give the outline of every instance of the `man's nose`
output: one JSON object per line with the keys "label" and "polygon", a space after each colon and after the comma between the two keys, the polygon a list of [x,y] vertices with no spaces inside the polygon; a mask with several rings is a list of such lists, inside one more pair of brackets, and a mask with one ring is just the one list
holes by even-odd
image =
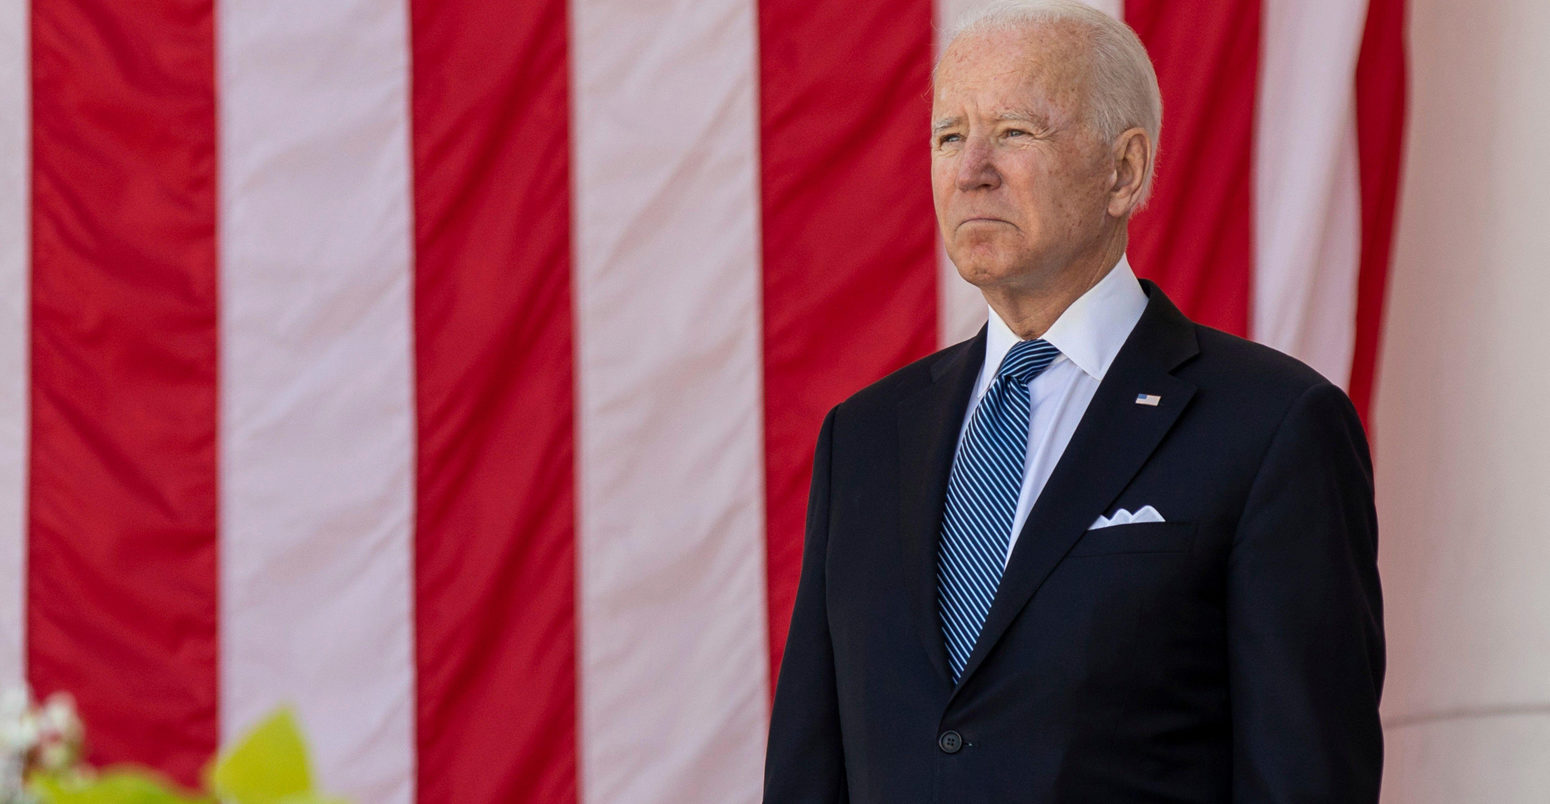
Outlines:
{"label": "man's nose", "polygon": [[999,174],[995,166],[994,151],[990,142],[984,137],[971,137],[965,143],[958,165],[956,183],[959,190],[964,191],[986,188],[992,188],[999,185]]}

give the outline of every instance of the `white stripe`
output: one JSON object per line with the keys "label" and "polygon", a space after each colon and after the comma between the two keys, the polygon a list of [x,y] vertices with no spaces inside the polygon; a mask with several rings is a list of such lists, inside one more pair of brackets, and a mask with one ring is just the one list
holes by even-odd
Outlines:
{"label": "white stripe", "polygon": [[[972,337],[986,320],[987,310],[984,298],[977,288],[964,281],[959,275],[955,266],[946,254],[938,236],[938,329],[939,345],[947,346]],[[995,0],[937,0],[935,5],[937,30],[936,51],[938,59],[947,43],[947,38],[964,17],[991,4]],[[1123,0],[1087,0],[1086,4],[1120,19],[1123,14]]]}
{"label": "white stripe", "polygon": [[0,0],[0,689],[20,684],[24,678],[25,654],[24,626],[26,555],[26,477],[29,410],[29,228],[30,158],[29,24],[26,0]]}
{"label": "white stripe", "polygon": [[987,313],[986,301],[977,287],[963,280],[952,262],[947,256],[938,235],[938,303],[939,307],[938,326],[938,345],[944,347],[973,337],[981,326],[986,323]]}
{"label": "white stripe", "polygon": [[1336,383],[1348,385],[1354,345],[1356,293],[1360,253],[1360,194],[1354,107],[1354,72],[1366,15],[1366,2],[1358,0],[1269,0],[1265,7],[1255,145],[1255,255],[1253,315],[1249,332],[1255,339],[1299,357]]}
{"label": "white stripe", "polygon": [[750,801],[759,798],[769,702],[765,600],[760,308],[760,267],[755,0],[574,0],[573,4],[575,276],[578,353],[578,522],[582,793],[589,802]]}
{"label": "white stripe", "polygon": [[223,738],[229,739],[280,703],[293,703],[309,736],[322,787],[362,802],[409,804],[414,798],[414,686],[411,606],[413,451],[406,5],[360,0],[227,0],[218,14],[221,187],[222,332],[221,713]]}

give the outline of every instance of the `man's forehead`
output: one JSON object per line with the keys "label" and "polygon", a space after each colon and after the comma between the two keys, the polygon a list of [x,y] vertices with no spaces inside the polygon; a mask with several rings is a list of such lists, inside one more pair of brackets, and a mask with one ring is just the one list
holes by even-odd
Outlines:
{"label": "man's forehead", "polygon": [[1012,120],[1043,124],[1062,115],[1079,96],[1081,89],[1080,78],[1070,78],[1022,65],[1014,70],[969,70],[940,76],[932,94],[932,124],[944,119],[970,115],[977,119]]}
{"label": "man's forehead", "polygon": [[972,107],[975,117],[987,116],[1024,115],[1039,123],[1077,112],[1086,91],[1086,69],[1078,50],[1073,49],[1070,37],[1056,45],[1042,37],[1032,38],[1025,31],[996,31],[962,37],[951,45],[936,72],[932,96],[933,127],[941,119],[961,114]]}
{"label": "man's forehead", "polygon": [[1085,76],[1089,41],[1081,30],[1057,22],[1036,24],[961,35],[950,43],[934,73],[933,97],[939,96],[945,90],[952,91],[968,86],[1041,84],[1052,90],[1067,85],[1079,84]]}

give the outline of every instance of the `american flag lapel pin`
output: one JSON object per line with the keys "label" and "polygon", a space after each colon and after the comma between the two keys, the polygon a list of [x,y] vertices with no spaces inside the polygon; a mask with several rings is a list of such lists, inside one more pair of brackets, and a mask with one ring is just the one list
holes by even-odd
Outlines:
{"label": "american flag lapel pin", "polygon": [[1138,394],[1134,403],[1138,405],[1155,407],[1160,404],[1161,399],[1161,395],[1146,394]]}

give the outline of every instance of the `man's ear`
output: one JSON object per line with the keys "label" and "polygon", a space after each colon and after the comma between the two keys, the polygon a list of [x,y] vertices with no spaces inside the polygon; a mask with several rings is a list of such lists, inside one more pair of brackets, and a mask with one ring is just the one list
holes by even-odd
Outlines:
{"label": "man's ear", "polygon": [[1131,128],[1119,135],[1114,142],[1112,153],[1114,167],[1112,184],[1109,191],[1108,213],[1114,217],[1123,218],[1137,210],[1145,202],[1155,154],[1155,146],[1143,128]]}

